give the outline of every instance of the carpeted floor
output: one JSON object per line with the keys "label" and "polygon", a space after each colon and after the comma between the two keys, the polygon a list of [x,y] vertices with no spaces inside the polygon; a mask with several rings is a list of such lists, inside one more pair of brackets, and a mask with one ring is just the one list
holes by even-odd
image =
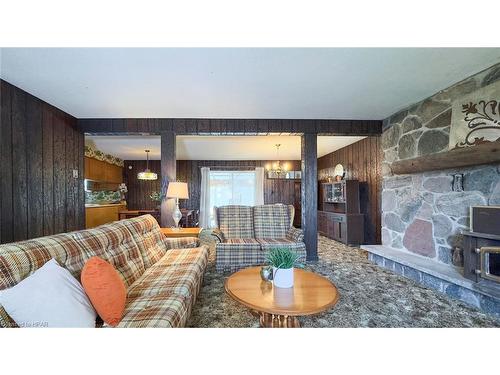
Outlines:
{"label": "carpeted floor", "polygon": [[[319,262],[307,264],[306,269],[316,272],[330,279],[337,287],[340,293],[340,299],[336,306],[324,313],[318,315],[300,318],[302,327],[500,327],[500,321],[491,316],[460,302],[377,266],[368,261],[366,253],[358,248],[349,247],[321,236],[319,242]],[[258,319],[251,314],[248,309],[232,300],[224,291],[224,282],[227,276],[215,272],[215,249],[209,231],[204,231],[201,236],[202,243],[210,246],[210,260],[205,276],[203,286],[187,325],[189,327],[259,327]]]}

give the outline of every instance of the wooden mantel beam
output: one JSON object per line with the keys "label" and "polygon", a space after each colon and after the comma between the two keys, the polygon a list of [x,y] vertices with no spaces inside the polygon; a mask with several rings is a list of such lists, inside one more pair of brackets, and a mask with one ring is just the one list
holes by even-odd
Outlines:
{"label": "wooden mantel beam", "polygon": [[439,170],[487,164],[496,163],[500,162],[500,142],[492,142],[475,146],[451,150],[449,151],[426,155],[420,157],[393,162],[390,167],[393,174],[409,174],[435,170]]}

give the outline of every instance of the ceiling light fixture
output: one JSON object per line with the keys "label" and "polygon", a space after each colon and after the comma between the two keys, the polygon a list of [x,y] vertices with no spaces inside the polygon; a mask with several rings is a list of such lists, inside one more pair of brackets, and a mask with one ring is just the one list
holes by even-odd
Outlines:
{"label": "ceiling light fixture", "polygon": [[270,166],[268,164],[267,167],[268,172],[274,173],[278,175],[278,176],[287,171],[287,165],[285,164],[282,165],[279,156],[279,149],[281,145],[282,144],[276,144],[275,146],[277,150],[277,161]]}
{"label": "ceiling light fixture", "polygon": [[146,168],[144,171],[140,172],[137,174],[137,178],[140,180],[157,180],[158,177],[156,173],[150,171],[149,166],[149,154],[150,150],[145,150],[147,158],[147,161]]}

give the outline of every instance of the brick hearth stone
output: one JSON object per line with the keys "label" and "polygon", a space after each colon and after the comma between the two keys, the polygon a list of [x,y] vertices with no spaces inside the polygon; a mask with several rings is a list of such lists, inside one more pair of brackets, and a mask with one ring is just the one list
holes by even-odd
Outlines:
{"label": "brick hearth stone", "polygon": [[428,258],[405,252],[381,245],[364,245],[360,247],[368,253],[368,259],[378,265],[433,289],[478,308],[485,312],[500,316],[500,285],[484,285],[470,281],[464,277],[460,268],[442,264]]}

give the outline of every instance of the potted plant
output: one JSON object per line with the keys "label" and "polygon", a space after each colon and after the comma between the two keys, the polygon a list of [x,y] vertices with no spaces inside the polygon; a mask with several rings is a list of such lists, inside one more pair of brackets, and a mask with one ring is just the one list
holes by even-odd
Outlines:
{"label": "potted plant", "polygon": [[164,198],[164,194],[159,192],[153,191],[150,195],[150,199],[156,202],[157,202],[157,210],[160,210],[160,207],[161,203]]}
{"label": "potted plant", "polygon": [[279,288],[289,288],[293,287],[294,281],[294,267],[302,267],[302,265],[298,263],[299,255],[293,251],[288,247],[279,247],[277,248],[272,248],[266,256],[266,260],[273,269],[273,285]]}

